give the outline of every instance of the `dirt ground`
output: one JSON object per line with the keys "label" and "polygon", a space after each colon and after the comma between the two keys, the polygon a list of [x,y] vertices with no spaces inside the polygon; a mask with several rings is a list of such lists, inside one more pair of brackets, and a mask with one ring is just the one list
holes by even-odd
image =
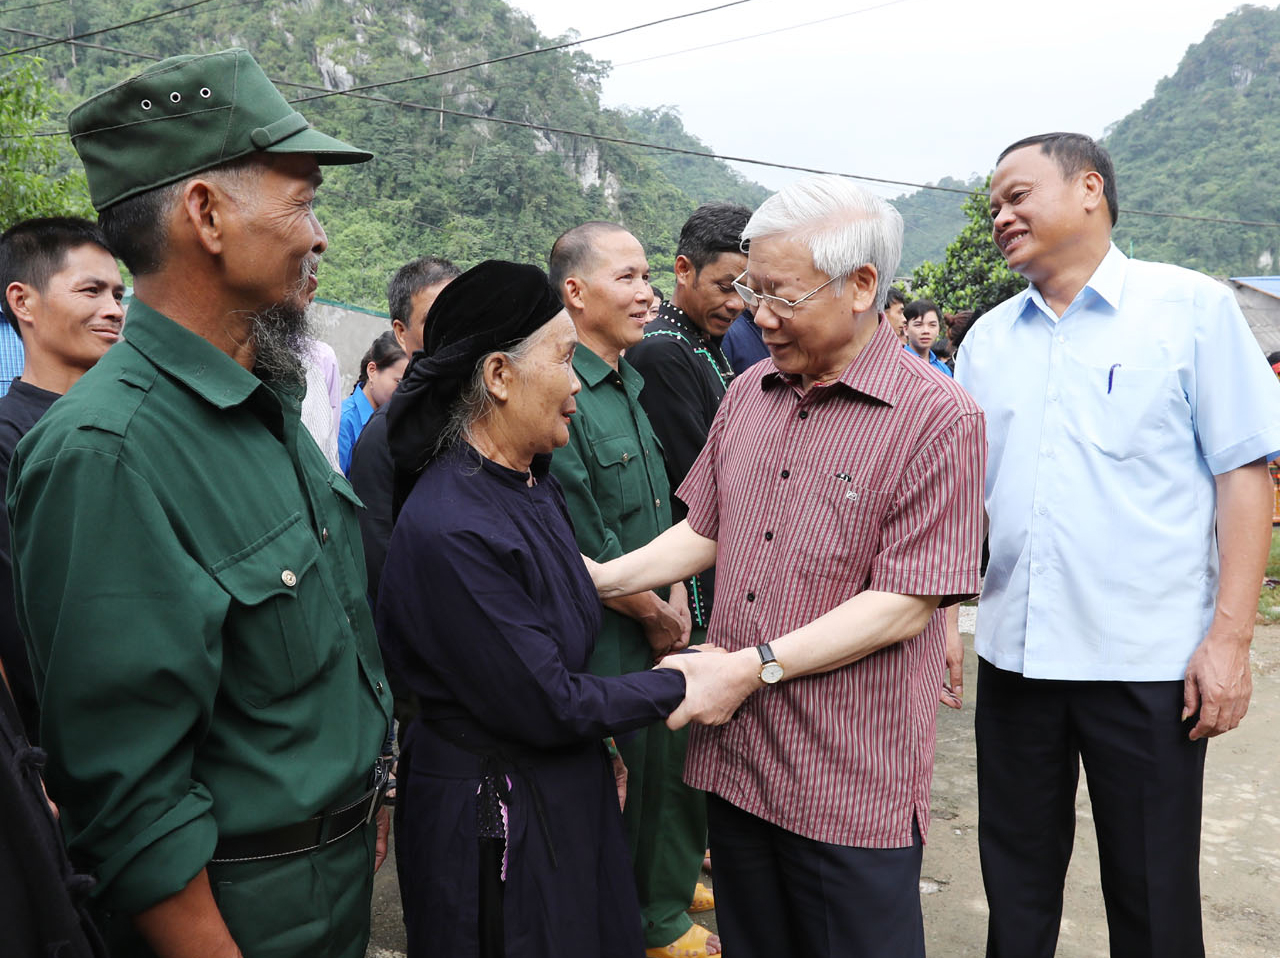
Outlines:
{"label": "dirt ground", "polygon": [[[1280,958],[1280,626],[1258,627],[1253,650],[1254,696],[1243,725],[1209,744],[1206,765],[1201,864],[1202,900],[1207,955],[1224,958]],[[922,867],[921,889],[928,951],[932,956],[979,956],[984,953],[986,908],[978,861],[975,762],[972,703],[975,699],[977,662],[972,652],[972,636],[966,636],[969,649],[966,661],[966,707],[960,712],[940,708],[937,758],[933,786],[933,821]],[[1058,958],[1106,958],[1109,954],[1105,919],[1099,886],[1098,857],[1084,774],[1078,796],[1076,841],[1066,889]]]}
{"label": "dirt ground", "polygon": [[[1243,726],[1210,743],[1207,760],[1201,866],[1206,952],[1212,958],[1280,958],[1280,626],[1258,627],[1253,652],[1254,697]],[[986,907],[978,863],[975,764],[972,703],[976,692],[976,660],[972,652],[972,635],[966,635],[969,648],[966,664],[966,706],[961,712],[939,709],[938,752],[933,788],[933,822],[922,868],[921,888],[928,953],[936,958],[957,958],[984,954]],[[1085,781],[1082,774],[1075,850],[1068,878],[1058,958],[1108,958],[1107,932],[1099,885],[1096,846]],[[393,863],[389,862],[375,880],[374,927],[368,958],[401,958],[405,949]],[[966,612],[961,628],[971,629],[972,612]],[[714,912],[698,918],[714,928]]]}

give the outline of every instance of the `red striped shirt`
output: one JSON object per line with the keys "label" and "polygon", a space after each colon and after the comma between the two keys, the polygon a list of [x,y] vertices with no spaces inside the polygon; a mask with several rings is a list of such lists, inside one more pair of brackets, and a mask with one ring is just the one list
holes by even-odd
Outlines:
{"label": "red striped shirt", "polygon": [[[694,531],[718,541],[716,604],[708,640],[733,652],[771,640],[810,622],[863,590],[941,596],[948,605],[978,592],[986,434],[981,410],[961,388],[902,349],[888,322],[881,322],[873,338],[836,381],[804,391],[765,360],[735,379],[723,401],[704,450],[679,490]],[[781,683],[751,695],[728,725],[692,729],[685,778],[691,786],[711,791],[755,816],[815,840],[856,847],[904,847],[911,844],[913,816],[926,834],[939,692],[944,672],[944,624],[939,612],[921,634],[837,670]]]}

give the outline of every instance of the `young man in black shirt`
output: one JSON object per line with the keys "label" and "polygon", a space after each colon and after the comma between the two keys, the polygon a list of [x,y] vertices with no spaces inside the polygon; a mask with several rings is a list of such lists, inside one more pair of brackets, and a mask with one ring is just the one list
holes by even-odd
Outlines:
{"label": "young man in black shirt", "polygon": [[[17,223],[0,237],[0,301],[4,318],[24,341],[24,370],[0,402],[0,488],[5,487],[14,447],[44,413],[121,337],[124,287],[115,258],[98,228],[84,219],[42,218]],[[32,746],[38,734],[38,709],[25,643],[16,623],[7,509],[0,509],[0,890],[0,925],[14,954],[56,953],[72,958],[103,958],[106,950],[83,905],[93,879],[73,873],[39,775],[44,753]]]}
{"label": "young man in black shirt", "polygon": [[[23,340],[25,356],[23,372],[0,402],[0,489],[7,483],[11,457],[18,442],[57,400],[120,339],[124,321],[122,302],[125,289],[116,259],[96,225],[76,217],[35,218],[15,224],[0,237],[0,299],[6,320]],[[0,654],[28,737],[35,743],[38,733],[35,693],[24,642],[15,618],[7,509],[0,511]]]}

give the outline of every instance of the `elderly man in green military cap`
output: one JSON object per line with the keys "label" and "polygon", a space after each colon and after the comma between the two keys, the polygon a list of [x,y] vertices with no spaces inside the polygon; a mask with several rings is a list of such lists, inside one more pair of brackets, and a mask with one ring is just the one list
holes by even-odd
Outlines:
{"label": "elderly man in green military cap", "polygon": [[367,946],[372,875],[386,849],[382,748],[392,707],[367,606],[356,497],[300,425],[301,347],[326,236],[311,209],[324,165],[363,162],[372,156],[309,128],[243,50],[169,59],[77,106],[69,120],[103,230],[134,276],[127,335],[33,428],[14,455],[8,498],[13,530],[17,606],[39,689],[50,795],[60,804],[71,855],[98,879],[94,894],[116,955],[201,956],[362,956]]}

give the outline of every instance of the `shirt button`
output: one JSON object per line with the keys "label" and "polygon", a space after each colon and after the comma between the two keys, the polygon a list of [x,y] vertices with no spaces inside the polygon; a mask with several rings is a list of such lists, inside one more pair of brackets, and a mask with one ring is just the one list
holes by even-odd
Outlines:
{"label": "shirt button", "polygon": [[1052,459],[1055,455],[1055,451],[1051,448],[1043,450],[1043,455],[1047,458]]}
{"label": "shirt button", "polygon": [[773,535],[772,531],[766,531],[764,534],[764,538],[766,541],[770,541],[773,539]]}
{"label": "shirt button", "polygon": [[329,536],[329,532],[327,527],[322,529],[321,535],[322,543],[327,543]]}
{"label": "shirt button", "polygon": [[282,571],[281,576],[281,580],[285,586],[292,588],[296,585],[297,577],[293,571],[287,569]]}
{"label": "shirt button", "polygon": [[655,501],[655,507],[656,507],[660,508],[661,504],[661,502],[660,498],[656,498]]}
{"label": "shirt button", "polygon": [[799,419],[803,420],[808,418],[808,410],[801,410],[798,414]]}
{"label": "shirt button", "polygon": [[1058,398],[1058,392],[1055,388],[1048,391],[1048,400],[1056,402]]}
{"label": "shirt button", "polygon": [[1047,509],[1044,505],[1040,505],[1036,507],[1036,513],[1042,516],[1047,514]]}
{"label": "shirt button", "polygon": [[1065,343],[1066,341],[1066,337],[1062,335],[1057,336],[1057,341],[1060,343]]}
{"label": "shirt button", "polygon": [[747,592],[746,598],[748,602],[754,602],[756,597],[754,592]]}
{"label": "shirt button", "polygon": [[630,457],[628,453],[624,452],[622,456],[622,462],[624,463],[628,462]]}
{"label": "shirt button", "polygon": [[785,479],[789,478],[790,473],[788,469],[783,469],[780,474],[781,478]]}
{"label": "shirt button", "polygon": [[375,686],[376,692],[381,693],[383,690],[383,683],[380,681],[378,681]]}

